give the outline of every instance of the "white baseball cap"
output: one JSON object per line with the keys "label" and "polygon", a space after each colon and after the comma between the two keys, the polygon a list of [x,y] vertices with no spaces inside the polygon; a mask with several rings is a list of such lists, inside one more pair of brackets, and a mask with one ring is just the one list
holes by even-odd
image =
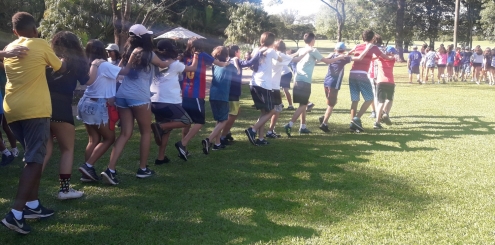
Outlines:
{"label": "white baseball cap", "polygon": [[129,30],[129,32],[134,34],[136,36],[140,37],[145,34],[153,34],[153,32],[152,31],[148,31],[147,28],[140,24],[136,24],[132,26],[131,26]]}
{"label": "white baseball cap", "polygon": [[114,43],[110,43],[106,48],[106,50],[110,50],[119,52],[119,46]]}

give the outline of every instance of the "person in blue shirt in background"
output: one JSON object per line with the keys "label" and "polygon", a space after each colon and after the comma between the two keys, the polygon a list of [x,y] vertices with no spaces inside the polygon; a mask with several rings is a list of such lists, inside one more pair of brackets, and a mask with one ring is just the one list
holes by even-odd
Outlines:
{"label": "person in blue shirt in background", "polygon": [[413,74],[417,74],[417,81],[420,85],[422,82],[420,79],[420,70],[419,68],[422,57],[421,52],[417,51],[418,47],[414,45],[413,50],[413,51],[409,53],[407,64],[409,76],[409,83],[412,84],[412,78]]}
{"label": "person in blue shirt in background", "polygon": [[461,81],[464,82],[467,80],[471,73],[471,61],[472,51],[471,53],[469,46],[465,47],[465,51],[461,53],[461,66],[462,64],[461,73]]}

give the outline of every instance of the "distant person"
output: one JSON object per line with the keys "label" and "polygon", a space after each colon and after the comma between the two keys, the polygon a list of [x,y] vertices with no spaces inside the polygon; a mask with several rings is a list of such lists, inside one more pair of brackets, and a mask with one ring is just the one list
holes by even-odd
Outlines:
{"label": "distant person", "polygon": [[422,84],[425,80],[424,81],[425,76],[426,64],[426,55],[427,51],[425,50],[429,47],[428,46],[427,44],[423,44],[420,53],[421,51],[422,58],[420,64],[421,70],[420,79]]}
{"label": "distant person", "polygon": [[480,45],[477,45],[475,48],[473,53],[471,57],[472,64],[473,70],[473,75],[471,81],[474,82],[472,81],[476,82],[476,84],[480,85],[481,80],[481,76],[482,66],[484,58],[482,49],[481,49]]}
{"label": "distant person", "polygon": [[492,79],[489,85],[491,86],[495,85],[495,49],[494,47],[491,51],[492,56],[490,57],[492,57],[491,64],[491,72],[490,70],[492,78]]}
{"label": "distant person", "polygon": [[387,125],[391,125],[392,123],[389,117],[389,113],[393,104],[395,88],[393,70],[395,62],[395,56],[397,52],[395,48],[389,45],[386,50],[386,55],[389,57],[385,59],[381,57],[378,60],[378,73],[377,86],[378,110],[378,114],[373,129],[382,129],[381,121],[385,122]]}
{"label": "distant person", "polygon": [[454,65],[456,53],[454,50],[454,48],[453,44],[452,44],[448,46],[447,51],[448,58],[447,59],[447,82],[453,82],[454,74]]}
{"label": "distant person", "polygon": [[106,49],[108,57],[108,62],[109,62],[113,65],[118,66],[121,60],[121,56],[119,51],[119,47],[118,45],[114,43],[110,43],[105,49]]}
{"label": "distant person", "polygon": [[456,81],[456,83],[461,76],[461,70],[462,66],[461,62],[462,58],[461,53],[461,48],[459,47],[457,47],[455,51],[454,62],[454,81]]}
{"label": "distant person", "polygon": [[462,67],[461,70],[461,80],[462,82],[466,82],[469,76],[471,76],[471,58],[473,53],[472,53],[470,48],[467,46],[461,54],[461,60],[460,62]]}
{"label": "distant person", "polygon": [[491,54],[491,50],[489,47],[485,48],[485,49],[483,53],[484,59],[483,57],[482,73],[482,77],[479,82],[483,81],[491,83],[491,78],[492,80],[491,73],[491,61],[492,59]]}
{"label": "distant person", "polygon": [[426,66],[425,83],[429,82],[428,81],[429,73],[431,73],[432,83],[435,83],[434,78],[434,72],[436,65],[437,56],[435,51],[434,50],[433,46],[426,48],[426,53],[425,57],[426,63],[425,61]]}
{"label": "distant person", "polygon": [[419,70],[422,57],[421,53],[418,50],[417,52],[418,48],[417,46],[413,46],[413,51],[409,53],[407,64],[409,76],[409,83],[412,84],[412,80],[413,74],[416,74],[418,83],[421,84],[420,75],[420,70]]}
{"label": "distant person", "polygon": [[438,67],[437,74],[437,83],[440,84],[440,81],[441,79],[444,84],[445,82],[445,71],[447,66],[447,62],[448,56],[447,51],[443,45],[440,45],[439,51],[436,53],[437,67]]}

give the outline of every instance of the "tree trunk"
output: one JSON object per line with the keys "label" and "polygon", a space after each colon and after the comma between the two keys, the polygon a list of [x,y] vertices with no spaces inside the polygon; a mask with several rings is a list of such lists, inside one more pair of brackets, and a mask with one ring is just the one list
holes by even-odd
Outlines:
{"label": "tree trunk", "polygon": [[337,42],[341,42],[342,40],[342,33],[343,23],[340,19],[340,17],[338,21],[337,32]]}
{"label": "tree trunk", "polygon": [[405,53],[409,53],[409,49],[408,51],[409,47],[409,42],[404,42],[404,51]]}
{"label": "tree trunk", "polygon": [[122,53],[128,35],[129,21],[131,9],[131,0],[122,0],[122,3],[120,5],[121,9],[118,9],[118,0],[112,0],[111,3],[113,16],[112,20],[114,28],[114,41],[119,47]]}
{"label": "tree trunk", "polygon": [[405,0],[397,0],[396,22],[395,45],[398,50],[398,61],[401,62],[405,62],[405,61],[403,53],[403,32],[404,24],[405,4]]}

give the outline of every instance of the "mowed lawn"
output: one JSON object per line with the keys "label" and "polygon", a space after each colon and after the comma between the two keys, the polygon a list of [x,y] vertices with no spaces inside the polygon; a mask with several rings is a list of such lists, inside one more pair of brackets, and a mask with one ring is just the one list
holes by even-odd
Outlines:
{"label": "mowed lawn", "polygon": [[[180,160],[172,144],[180,138],[180,130],[172,131],[171,143],[167,153],[172,162],[163,166],[153,166],[157,148],[153,145],[151,150],[150,167],[156,171],[156,176],[146,179],[135,179],[139,156],[137,131],[126,147],[117,169],[122,184],[116,186],[80,183],[77,168],[83,161],[83,152],[87,141],[84,127],[78,123],[73,187],[86,193],[81,200],[58,201],[55,196],[58,189],[58,154],[54,155],[42,178],[40,197],[44,205],[57,211],[51,219],[30,222],[34,230],[29,236],[20,236],[4,228],[0,229],[0,244],[493,244],[495,240],[494,172],[495,154],[495,87],[463,83],[412,85],[407,83],[405,64],[397,64],[395,71],[397,83],[395,101],[391,114],[393,125],[379,131],[372,129],[372,121],[367,115],[362,118],[366,132],[357,134],[348,132],[350,100],[347,78],[342,87],[336,109],[330,120],[331,133],[324,133],[318,129],[318,119],[326,108],[322,82],[327,67],[319,64],[316,69],[311,100],[317,105],[308,116],[308,127],[314,133],[271,140],[270,146],[256,147],[249,144],[243,130],[256,121],[258,113],[250,107],[252,102],[246,85],[242,99],[242,113],[233,131],[235,144],[222,151],[214,151],[207,156],[202,153],[200,140],[208,134],[214,126],[211,111],[207,108],[208,123],[190,145],[191,157],[187,162]],[[0,208],[2,215],[9,210],[14,198],[22,163],[18,158],[12,165],[0,169]],[[290,111],[283,111],[276,131],[283,133],[283,126],[292,115]],[[97,164],[97,170],[103,171],[110,157],[108,152]]]}

